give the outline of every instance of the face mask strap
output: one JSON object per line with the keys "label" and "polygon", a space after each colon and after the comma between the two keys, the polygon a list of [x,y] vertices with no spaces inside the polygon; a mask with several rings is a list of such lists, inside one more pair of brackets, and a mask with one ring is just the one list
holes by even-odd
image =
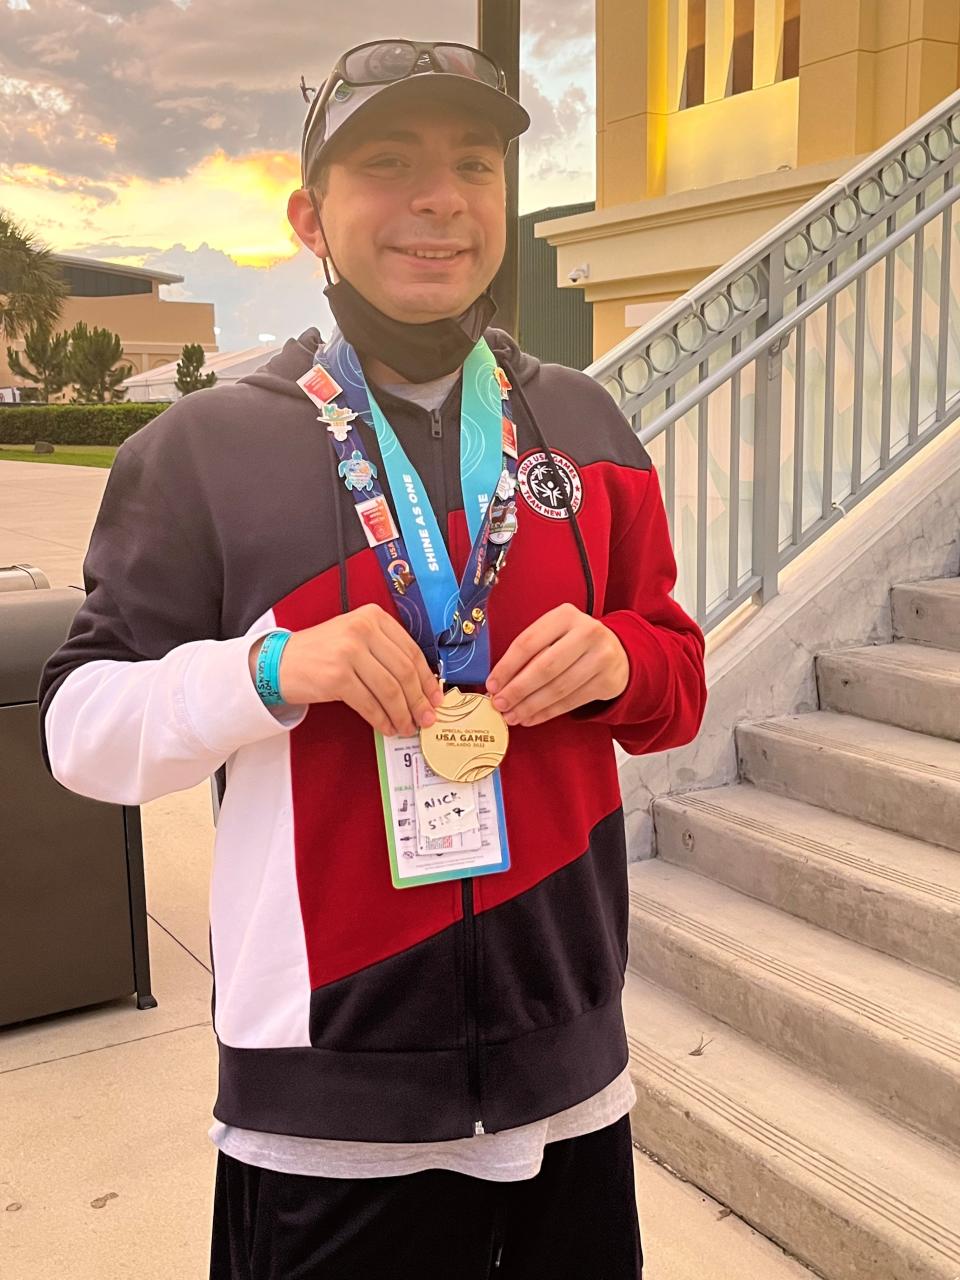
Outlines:
{"label": "face mask strap", "polygon": [[[315,213],[316,218],[322,234],[323,234],[322,220],[319,206],[314,193],[313,187],[307,187],[308,195]],[[327,286],[332,286],[334,282],[331,276],[330,269],[330,264],[333,260],[326,255],[321,258]]]}

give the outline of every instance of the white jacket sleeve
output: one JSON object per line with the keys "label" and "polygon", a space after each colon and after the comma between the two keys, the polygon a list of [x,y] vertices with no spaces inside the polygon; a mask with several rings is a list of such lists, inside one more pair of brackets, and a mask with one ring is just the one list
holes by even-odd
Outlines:
{"label": "white jacket sleeve", "polygon": [[248,654],[256,638],[274,629],[270,609],[252,598],[244,634],[223,634],[224,574],[222,536],[189,455],[189,432],[177,429],[179,404],[173,405],[120,447],[111,470],[83,564],[86,594],[64,642],[45,664],[40,684],[41,746],[49,772],[65,787],[96,800],[133,805],[203,782],[242,746],[291,730],[307,715],[308,706],[281,706],[274,712],[261,701],[249,671]]}
{"label": "white jacket sleeve", "polygon": [[45,728],[49,767],[55,779],[70,790],[104,802],[135,805],[203,782],[242,746],[287,732],[305,718],[308,706],[281,706],[271,711],[259,697],[249,671],[248,654],[253,642],[274,628],[268,628],[235,639],[190,641],[173,649],[163,659],[139,661],[93,660],[73,669],[60,685],[46,709]]}

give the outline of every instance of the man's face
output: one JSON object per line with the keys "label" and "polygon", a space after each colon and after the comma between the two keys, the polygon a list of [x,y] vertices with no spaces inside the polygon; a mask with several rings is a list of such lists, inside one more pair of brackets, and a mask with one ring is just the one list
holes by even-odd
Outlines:
{"label": "man's face", "polygon": [[295,205],[295,192],[288,210],[294,228],[318,255],[329,251],[338,271],[371,303],[394,319],[416,324],[461,314],[490,284],[503,258],[506,232],[503,143],[491,125],[473,116],[435,108],[431,111],[409,109],[376,119],[329,167],[326,193],[320,198],[323,229],[308,238],[303,232],[317,226],[309,205]]}

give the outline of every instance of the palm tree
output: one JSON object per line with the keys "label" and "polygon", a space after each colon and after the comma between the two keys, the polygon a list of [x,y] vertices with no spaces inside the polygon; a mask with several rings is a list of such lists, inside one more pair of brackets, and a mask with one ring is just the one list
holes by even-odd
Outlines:
{"label": "palm tree", "polygon": [[21,226],[5,210],[0,209],[0,342],[9,342],[20,338],[32,325],[46,325],[52,328],[58,320],[68,289],[52,257],[51,251],[41,244],[34,233]]}

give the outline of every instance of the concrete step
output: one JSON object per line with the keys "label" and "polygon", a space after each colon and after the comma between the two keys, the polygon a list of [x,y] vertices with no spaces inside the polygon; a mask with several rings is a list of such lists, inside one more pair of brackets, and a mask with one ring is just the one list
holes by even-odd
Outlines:
{"label": "concrete step", "polygon": [[785,795],[895,831],[956,850],[960,849],[960,743],[833,711],[820,711],[736,725],[735,730],[740,776],[766,790]]}
{"label": "concrete step", "polygon": [[[628,972],[624,1000],[632,1073],[638,1096],[631,1120],[635,1141],[820,1274],[830,1280],[955,1280],[960,1274],[960,1159],[761,1047],[673,995]],[[708,1262],[701,1271],[706,1280],[713,1274]]]}
{"label": "concrete step", "polygon": [[946,980],[842,938],[689,871],[654,858],[630,867],[630,958],[632,969],[795,1063],[823,1075],[891,1117],[903,1121],[939,1141],[960,1148],[960,988]]}
{"label": "concrete step", "polygon": [[659,858],[719,882],[834,933],[960,983],[960,854],[744,783],[655,799],[652,810]]}
{"label": "concrete step", "polygon": [[[816,1273],[694,1184],[678,1175],[633,1143],[634,1185],[644,1259],[643,1280],[704,1280],[704,1258],[710,1259],[709,1280],[817,1280]],[[71,1273],[70,1280],[104,1280],[102,1272],[91,1270],[82,1276]],[[37,1280],[37,1276],[6,1276],[3,1280]],[[136,1280],[151,1280],[140,1271]],[[593,1273],[582,1280],[599,1280]],[[168,1272],[158,1280],[171,1280]],[[191,1275],[200,1275],[199,1268]]]}
{"label": "concrete step", "polygon": [[907,641],[845,649],[817,655],[815,665],[821,707],[956,741],[960,739],[960,651]]}
{"label": "concrete step", "polygon": [[960,578],[944,578],[901,584],[893,587],[891,593],[893,633],[896,637],[960,651]]}

